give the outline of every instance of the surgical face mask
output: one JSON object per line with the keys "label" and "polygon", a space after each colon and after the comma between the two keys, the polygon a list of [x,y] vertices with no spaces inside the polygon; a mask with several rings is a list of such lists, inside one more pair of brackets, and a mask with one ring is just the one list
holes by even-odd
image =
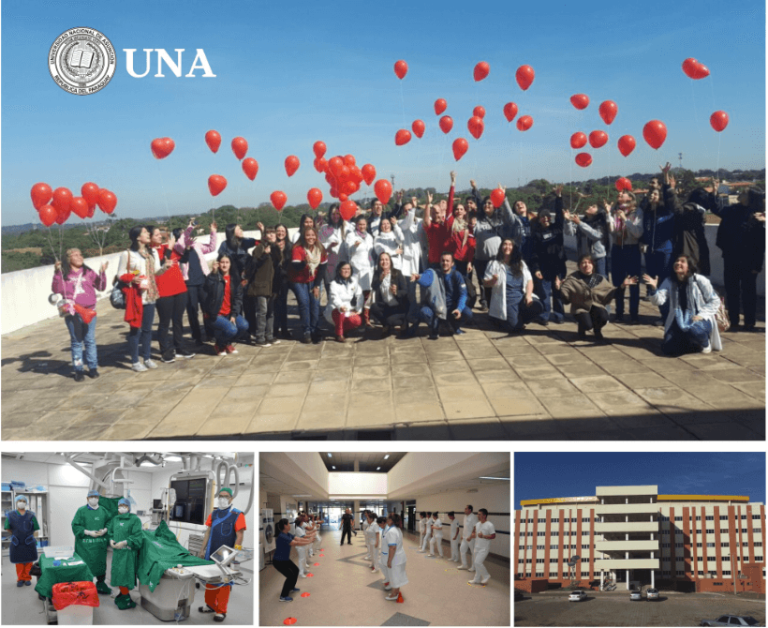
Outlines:
{"label": "surgical face mask", "polygon": [[99,501],[99,499],[94,497],[95,498],[89,498],[88,500],[88,504],[93,508],[94,508],[98,507]]}
{"label": "surgical face mask", "polygon": [[26,502],[17,502],[17,509],[21,511],[26,510],[27,504]]}
{"label": "surgical face mask", "polygon": [[129,512],[129,509],[126,507],[119,507],[118,510],[119,514],[125,514]]}
{"label": "surgical face mask", "polygon": [[218,499],[218,505],[219,509],[225,509],[229,507],[230,503],[229,499],[227,498],[221,497],[219,498]]}

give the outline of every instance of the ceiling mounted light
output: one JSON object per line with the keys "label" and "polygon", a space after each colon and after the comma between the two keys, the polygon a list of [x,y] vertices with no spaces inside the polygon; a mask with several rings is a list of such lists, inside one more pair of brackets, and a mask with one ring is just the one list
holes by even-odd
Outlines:
{"label": "ceiling mounted light", "polygon": [[334,469],[335,471],[336,467],[332,465],[332,469]]}
{"label": "ceiling mounted light", "polygon": [[387,460],[390,456],[390,454],[386,454],[384,457],[384,460]]}
{"label": "ceiling mounted light", "polygon": [[377,467],[376,471],[377,469],[377,471],[381,469],[380,465],[379,467]]}
{"label": "ceiling mounted light", "polygon": [[330,458],[332,458],[332,453],[327,453],[327,456]]}
{"label": "ceiling mounted light", "polygon": [[498,477],[482,476],[478,479],[495,480],[509,481],[511,479],[508,477]]}

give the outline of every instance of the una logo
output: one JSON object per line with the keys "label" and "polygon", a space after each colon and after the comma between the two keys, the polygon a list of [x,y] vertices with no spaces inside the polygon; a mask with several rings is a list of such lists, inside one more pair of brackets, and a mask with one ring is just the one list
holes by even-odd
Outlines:
{"label": "una logo", "polygon": [[[78,95],[88,95],[98,92],[110,82],[116,71],[116,52],[110,40],[103,34],[95,29],[86,27],[77,27],[64,32],[55,40],[49,51],[48,58],[49,71],[56,84],[67,92]],[[151,70],[153,52],[157,60],[157,72],[153,77],[164,78],[163,63],[175,77],[181,77],[183,73],[183,57],[184,49],[173,49],[176,53],[176,60],[164,49],[143,49],[145,56],[145,68],[142,74],[136,73],[134,65],[134,54],[137,49],[124,49],[126,56],[126,70],[133,78],[142,78],[147,76]],[[196,78],[196,71],[202,71],[201,76],[205,78],[216,78],[203,49],[196,49],[196,54],[184,77]]]}

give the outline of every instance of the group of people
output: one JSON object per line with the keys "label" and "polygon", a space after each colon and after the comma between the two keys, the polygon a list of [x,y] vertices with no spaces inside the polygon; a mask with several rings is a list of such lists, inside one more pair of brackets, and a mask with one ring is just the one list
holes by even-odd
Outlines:
{"label": "group of people", "polygon": [[[716,244],[723,252],[726,306],[733,330],[748,330],[756,328],[757,277],[763,266],[765,243],[765,192],[749,187],[739,194],[737,204],[725,206],[717,193],[719,181],[712,179],[713,191],[700,188],[681,194],[668,163],[640,201],[629,191],[621,191],[615,204],[592,205],[580,214],[563,206],[562,186],[553,187],[554,202],[532,215],[523,201],[494,203],[492,197],[481,197],[473,180],[470,194],[463,201],[455,196],[455,176],[452,172],[448,199],[434,203],[430,192],[423,206],[397,192],[392,209],[374,199],[369,214],[362,212],[347,223],[334,203],[326,214],[304,215],[292,239],[284,225],[258,226],[262,240],[246,238],[239,224],[228,225],[216,259],[210,268],[204,256],[217,250],[218,235],[214,221],[207,243],[193,238],[194,221],[165,238],[158,227],[134,227],[129,234],[131,245],[120,257],[116,279],[122,283],[129,326],[128,346],[134,371],[158,368],[151,356],[152,325],[157,311],[161,361],[194,357],[183,336],[183,314],[186,310],[191,334],[198,347],[212,337],[216,355],[236,353],[235,343],[252,339],[256,346],[267,347],[293,337],[288,328],[287,293],[294,293],[298,307],[299,341],[311,344],[321,342],[321,289],[327,293],[323,315],[337,342],[345,342],[350,332],[380,324],[382,338],[397,329],[406,337],[415,336],[421,322],[427,326],[430,339],[437,339],[442,325],[455,335],[476,322],[475,310],[486,311],[493,325],[515,334],[531,323],[563,322],[567,304],[583,340],[590,329],[599,342],[613,306],[615,322],[639,323],[640,282],[647,284],[647,298],[661,310],[657,324],[665,327],[662,350],[673,355],[721,348],[715,315],[721,302],[709,279],[709,251],[704,231],[707,210],[721,218]],[[99,377],[95,337],[95,292],[106,289],[105,263],[98,274],[84,265],[81,251],[72,248],[54,270],[53,291],[61,295],[60,307],[70,332],[75,379],[83,380],[85,364],[91,377]],[[564,236],[576,235],[579,269],[567,276]],[[626,320],[624,294],[629,287],[629,312]],[[641,276],[641,260],[644,255],[646,273]]]}

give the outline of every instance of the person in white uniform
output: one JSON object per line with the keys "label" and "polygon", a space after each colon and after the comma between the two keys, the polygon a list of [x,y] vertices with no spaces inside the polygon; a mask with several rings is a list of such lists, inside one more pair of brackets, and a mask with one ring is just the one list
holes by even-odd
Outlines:
{"label": "person in white uniform", "polygon": [[429,545],[431,538],[432,534],[431,519],[432,513],[427,511],[425,522],[425,534],[422,545],[418,553],[425,553],[426,549]]}
{"label": "person in white uniform", "polygon": [[[315,527],[311,515],[304,515],[304,519],[302,523],[302,527],[307,534],[315,532]],[[314,557],[314,543],[307,546],[306,550],[309,557]],[[307,562],[307,566],[309,566],[309,559]]]}
{"label": "person in white uniform", "polygon": [[470,584],[485,584],[489,581],[491,577],[484,564],[490,550],[491,541],[496,538],[495,526],[487,520],[488,513],[486,509],[480,509],[478,512],[478,522],[475,527],[473,534],[475,538],[474,559],[474,567],[476,572],[474,579],[469,581]]}
{"label": "person in white uniform", "polygon": [[406,573],[406,565],[407,559],[403,544],[403,537],[400,528],[400,516],[396,514],[390,514],[387,518],[385,531],[383,535],[382,552],[382,562],[386,562],[388,584],[385,582],[385,590],[391,592],[384,599],[388,601],[397,601],[400,595],[400,588],[409,582]]}
{"label": "person in white uniform", "polygon": [[448,517],[450,521],[450,533],[451,561],[454,562],[459,562],[459,551],[460,539],[459,541],[460,527],[453,511],[448,512]]}
{"label": "person in white uniform", "polygon": [[471,572],[475,572],[474,565],[472,557],[467,565],[467,553],[474,554],[475,541],[473,536],[474,528],[478,520],[477,515],[474,514],[472,505],[467,505],[464,510],[465,514],[463,519],[462,534],[462,540],[460,547],[461,560],[462,564],[458,569],[461,570],[467,570]]}
{"label": "person in white uniform", "polygon": [[418,546],[420,549],[423,544],[424,537],[426,530],[426,512],[419,512],[418,530],[420,535]]}
{"label": "person in white uniform", "polygon": [[315,531],[315,540],[313,546],[313,550],[315,549],[320,550],[320,546],[322,539],[321,535],[319,534],[322,524],[322,520],[318,514],[314,516],[315,521],[314,524],[315,528],[314,533]]}
{"label": "person in white uniform", "polygon": [[383,537],[386,526],[386,517],[377,517],[375,527],[376,531],[376,535],[374,548],[375,552],[375,559],[374,564],[375,568],[381,570],[385,581],[385,586],[388,585],[388,573],[382,557]]}
{"label": "person in white uniform", "polygon": [[427,557],[435,557],[435,547],[437,547],[440,557],[444,558],[442,545],[443,533],[442,528],[443,526],[438,512],[433,512],[433,519],[431,523],[432,537],[430,543],[430,552]]}
{"label": "person in white uniform", "polygon": [[363,513],[363,518],[361,523],[361,527],[364,535],[364,540],[366,548],[366,554],[364,560],[370,559],[372,550],[371,539],[370,535],[368,534],[368,530],[370,526],[372,513],[366,509]]}
{"label": "person in white uniform", "polygon": [[[307,549],[309,544],[305,545],[300,545],[296,546],[298,557],[299,576],[302,578],[306,578],[306,571],[309,566],[307,563],[308,554]],[[300,515],[295,521],[295,536],[298,538],[302,538],[306,537],[307,540],[314,541],[314,536],[307,533],[303,526],[305,515]]]}
{"label": "person in white uniform", "polygon": [[375,514],[371,511],[367,511],[366,538],[366,545],[369,551],[366,558],[370,558],[371,562],[371,571],[376,572],[377,552],[380,551],[377,546],[378,526]]}

